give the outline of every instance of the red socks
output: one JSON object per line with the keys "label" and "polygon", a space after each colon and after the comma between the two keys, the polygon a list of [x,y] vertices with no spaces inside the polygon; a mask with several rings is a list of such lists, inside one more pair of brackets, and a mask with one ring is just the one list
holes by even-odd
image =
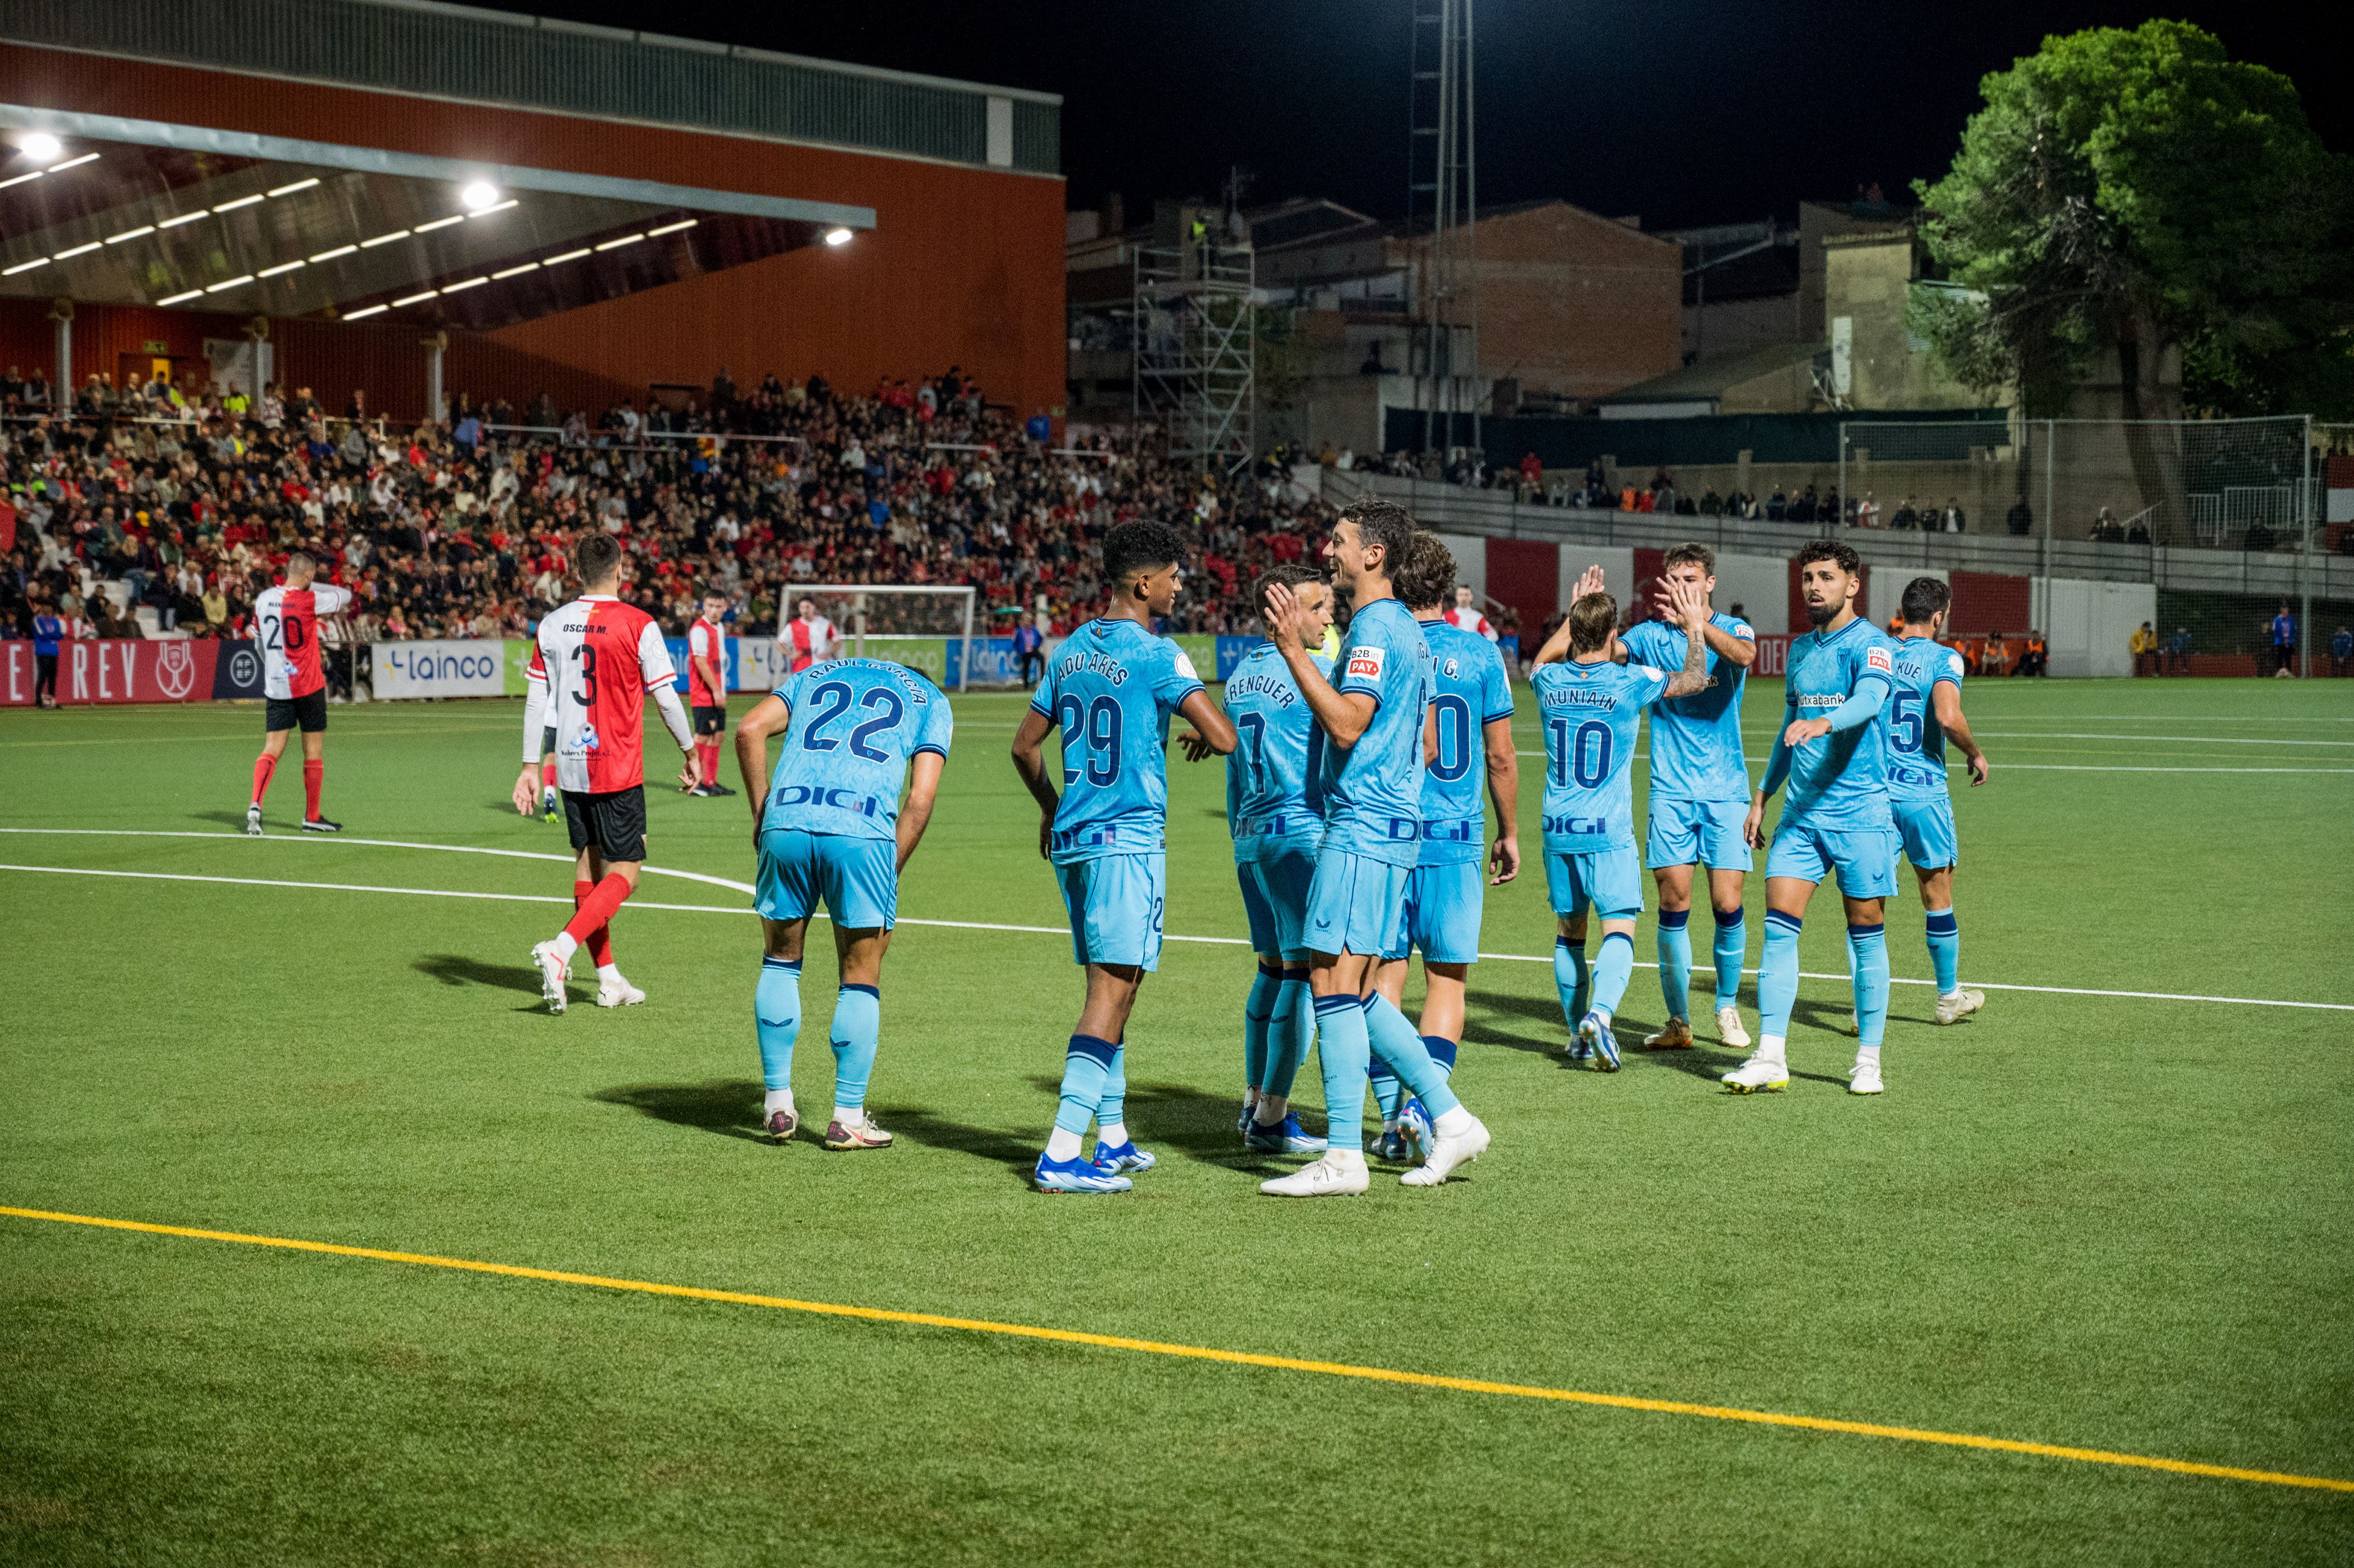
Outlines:
{"label": "red socks", "polygon": [[719,743],[715,739],[698,746],[702,768],[702,782],[706,785],[716,784],[719,763],[720,750]]}
{"label": "red socks", "polygon": [[[613,962],[609,925],[601,925],[582,938],[576,932],[576,939],[588,948],[593,963],[600,969]],[[576,912],[579,911],[592,894],[596,885],[587,881],[576,880],[574,886]]]}
{"label": "red socks", "polygon": [[543,789],[552,789],[556,787],[557,779],[557,765],[552,758],[543,761],[541,768],[541,779]]}
{"label": "red socks", "polygon": [[277,759],[274,756],[265,753],[258,757],[254,768],[254,777],[251,804],[257,806],[261,804],[267,793],[273,776]]}
{"label": "red socks", "polygon": [[592,960],[610,963],[610,937],[603,938],[607,957],[598,960],[592,938],[600,936],[611,916],[631,894],[631,884],[619,874],[609,874],[583,896],[579,891],[589,885],[576,882],[576,896],[579,901],[577,914],[564,930],[578,945],[590,945]]}
{"label": "red socks", "polygon": [[302,766],[306,802],[305,812],[306,820],[317,820],[320,816],[321,800],[323,774],[323,758],[305,759]]}

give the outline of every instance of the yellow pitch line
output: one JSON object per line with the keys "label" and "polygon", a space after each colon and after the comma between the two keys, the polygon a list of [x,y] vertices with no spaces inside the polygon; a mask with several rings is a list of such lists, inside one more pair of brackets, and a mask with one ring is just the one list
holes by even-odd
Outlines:
{"label": "yellow pitch line", "polygon": [[344,1245],[75,1214],[0,1205],[0,1216],[338,1255],[624,1291],[875,1321],[995,1334],[1128,1351],[1464,1392],[1560,1402],[1996,1451],[2306,1489],[2354,1493],[2354,1480],[2230,1467],[2114,1451],[1821,1417],[1431,1374],[935,1314],[838,1304]]}

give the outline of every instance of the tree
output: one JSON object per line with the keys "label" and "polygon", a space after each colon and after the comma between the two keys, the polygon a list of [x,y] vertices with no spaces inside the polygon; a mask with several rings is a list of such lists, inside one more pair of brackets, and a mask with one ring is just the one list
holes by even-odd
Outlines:
{"label": "tree", "polygon": [[[2179,418],[2185,399],[2206,412],[2349,411],[2354,399],[2354,160],[2328,152],[2309,128],[2294,84],[2275,71],[2229,58],[2218,39],[2186,23],[2153,20],[2129,31],[2105,27],[2046,39],[2038,53],[1983,79],[1985,108],[1970,119],[1950,171],[1934,185],[1917,181],[1925,244],[1962,291],[1939,294],[1918,316],[1945,366],[1973,387],[2016,386],[2030,415],[2057,415],[2095,356],[2115,353],[2127,419]],[[2162,369],[2171,352],[2183,355],[2182,392],[2168,386]],[[2147,493],[2159,454],[2136,450]]]}

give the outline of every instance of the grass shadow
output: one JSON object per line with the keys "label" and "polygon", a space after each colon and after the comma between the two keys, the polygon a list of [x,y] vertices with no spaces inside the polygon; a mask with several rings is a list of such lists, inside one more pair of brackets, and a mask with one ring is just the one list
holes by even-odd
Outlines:
{"label": "grass shadow", "polygon": [[448,986],[485,985],[527,993],[536,998],[540,995],[541,980],[535,969],[520,966],[490,964],[464,955],[444,953],[429,955],[411,965],[415,970],[436,979]]}
{"label": "grass shadow", "polygon": [[954,1121],[920,1108],[900,1107],[876,1112],[877,1120],[896,1136],[925,1146],[968,1155],[1000,1166],[1025,1187],[1030,1183],[1037,1157],[1044,1146],[1043,1134],[1010,1131]]}
{"label": "grass shadow", "polygon": [[593,1092],[587,1097],[603,1103],[622,1106],[670,1124],[755,1142],[768,1142],[758,1127],[762,1085],[750,1079],[711,1079],[699,1084],[649,1084],[622,1086]]}

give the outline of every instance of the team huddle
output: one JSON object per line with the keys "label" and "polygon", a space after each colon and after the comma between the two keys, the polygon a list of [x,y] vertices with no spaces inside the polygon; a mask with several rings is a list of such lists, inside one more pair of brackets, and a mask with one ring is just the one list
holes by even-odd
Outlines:
{"label": "team huddle", "polygon": [[[1397,504],[1369,499],[1343,512],[1325,549],[1330,573],[1279,565],[1259,582],[1267,641],[1242,659],[1214,703],[1183,650],[1150,630],[1182,591],[1184,541],[1167,524],[1126,523],[1102,541],[1110,606],[1055,652],[1013,739],[1011,760],[1041,810],[1039,847],[1060,885],[1086,989],[1034,1184],[1045,1192],[1118,1192],[1156,1162],[1125,1124],[1127,1024],[1162,945],[1171,720],[1188,761],[1225,758],[1228,825],[1257,970],[1244,1004],[1241,1139],[1253,1151],[1315,1158],[1260,1191],[1302,1198],[1367,1192],[1366,1094],[1380,1111],[1373,1152],[1409,1187],[1437,1186],[1490,1145],[1453,1084],[1486,890],[1521,874],[1513,693],[1496,646],[1456,612],[1453,558]],[[1835,875],[1844,901],[1859,1042],[1850,1091],[1878,1095],[1890,977],[1882,915],[1901,853],[1915,867],[1944,1024],[1983,1004],[1960,985],[1951,876],[1957,858],[1944,758],[1950,737],[1982,784],[1988,766],[1960,714],[1961,661],[1936,641],[1950,601],[1944,582],[1924,577],[1904,589],[1902,636],[1888,638],[1855,611],[1861,567],[1849,546],[1818,541],[1800,553],[1801,588],[1813,630],[1791,640],[1787,709],[1760,786],[1752,789],[1740,729],[1741,694],[1757,646],[1748,625],[1711,609],[1713,556],[1699,545],[1668,551],[1651,618],[1625,631],[1598,567],[1586,573],[1531,675],[1544,757],[1541,846],[1569,1061],[1609,1072],[1622,1060],[1615,1021],[1631,978],[1646,866],[1659,894],[1658,966],[1667,1018],[1646,1049],[1691,1046],[1690,915],[1699,870],[1712,913],[1716,1038],[1743,1049],[1744,885],[1756,848],[1768,848],[1756,1049],[1723,1080],[1736,1092],[1783,1089],[1802,918],[1816,887]],[[790,1140],[801,1126],[790,1081],[808,923],[822,907],[832,927],[840,983],[830,1028],[836,1088],[822,1142],[839,1151],[890,1145],[864,1108],[880,1033],[880,982],[902,874],[928,826],[953,734],[949,699],[923,674],[890,662],[849,658],[802,668],[742,719],[735,741],[754,819],[764,955],[754,1000],[768,1136]],[[553,752],[578,869],[573,921],[532,953],[550,1011],[562,1012],[572,956],[588,947],[605,1007],[644,1000],[611,963],[609,927],[644,861],[640,715],[651,692],[684,756],[682,789],[711,782],[710,735],[691,732],[659,630],[619,599],[620,553],[593,534],[578,548],[583,597],[543,621],[532,662],[516,810],[534,812],[543,759]],[[1644,714],[1651,725],[1649,823],[1638,863],[1630,779]],[[1322,1137],[1301,1125],[1291,1094],[1313,1048],[1328,1114]],[[1401,1006],[1414,952],[1426,978],[1418,1020]],[[1763,813],[1787,786],[1769,849]],[[1044,743],[1059,731],[1059,768],[1049,769]]]}

